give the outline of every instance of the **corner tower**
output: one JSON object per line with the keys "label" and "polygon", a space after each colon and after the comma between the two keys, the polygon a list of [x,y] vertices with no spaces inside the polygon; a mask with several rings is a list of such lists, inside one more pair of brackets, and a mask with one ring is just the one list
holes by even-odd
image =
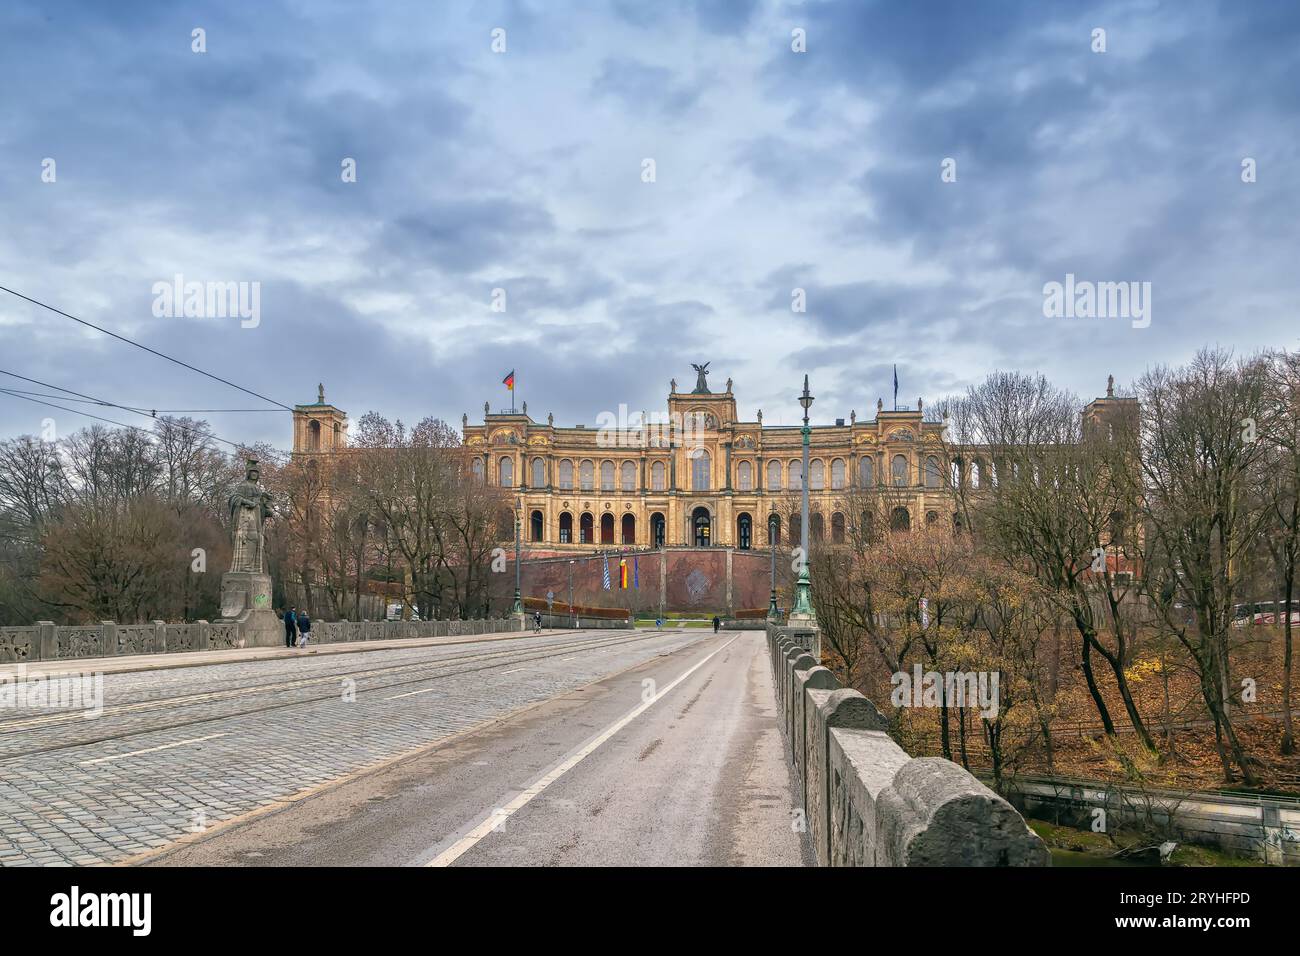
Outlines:
{"label": "corner tower", "polygon": [[325,402],[324,385],[318,385],[318,399],[316,403],[305,405],[295,405],[293,412],[293,451],[295,455],[337,451],[346,446],[348,422],[346,412]]}

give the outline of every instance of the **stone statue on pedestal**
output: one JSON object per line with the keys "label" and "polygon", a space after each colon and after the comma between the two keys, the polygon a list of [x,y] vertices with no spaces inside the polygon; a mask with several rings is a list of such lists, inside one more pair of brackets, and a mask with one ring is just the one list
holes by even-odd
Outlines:
{"label": "stone statue on pedestal", "polygon": [[271,495],[261,486],[258,462],[251,458],[247,460],[245,478],[235,486],[228,498],[228,509],[231,525],[232,553],[231,568],[221,579],[221,621],[239,623],[238,647],[280,646],[283,641],[281,623],[271,606],[272,584],[270,576],[264,572],[265,538],[264,524],[271,515]]}
{"label": "stone statue on pedestal", "polygon": [[256,459],[248,459],[245,479],[236,486],[228,500],[233,547],[232,560],[230,571],[262,574],[264,566],[264,523],[272,514],[270,507],[271,495],[260,486],[260,470]]}
{"label": "stone statue on pedestal", "polygon": [[707,384],[708,366],[711,363],[707,362],[702,365],[691,363],[693,368],[697,373],[697,382],[692,394],[711,394]]}

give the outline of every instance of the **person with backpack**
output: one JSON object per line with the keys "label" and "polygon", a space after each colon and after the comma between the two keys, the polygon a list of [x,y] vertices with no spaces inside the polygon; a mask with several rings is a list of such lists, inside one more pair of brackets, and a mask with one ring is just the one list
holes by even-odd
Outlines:
{"label": "person with backpack", "polygon": [[285,647],[290,648],[295,646],[297,636],[296,627],[296,607],[291,607],[283,613],[283,620],[285,631]]}
{"label": "person with backpack", "polygon": [[307,646],[310,637],[311,623],[308,614],[304,611],[298,613],[296,619],[297,627],[299,632],[298,647],[302,648]]}
{"label": "person with backpack", "polygon": [[542,626],[542,618],[539,610],[534,615],[534,626],[535,632],[540,633]]}
{"label": "person with backpack", "polygon": [[720,618],[716,614],[713,619],[713,625],[714,633],[716,634],[719,632],[721,624]]}

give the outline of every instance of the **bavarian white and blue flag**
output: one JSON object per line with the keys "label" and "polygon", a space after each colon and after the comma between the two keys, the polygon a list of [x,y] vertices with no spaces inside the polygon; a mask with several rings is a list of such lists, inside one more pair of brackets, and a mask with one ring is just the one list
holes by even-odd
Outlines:
{"label": "bavarian white and blue flag", "polygon": [[602,583],[603,589],[607,591],[611,590],[611,581],[609,564],[607,554],[603,561]]}

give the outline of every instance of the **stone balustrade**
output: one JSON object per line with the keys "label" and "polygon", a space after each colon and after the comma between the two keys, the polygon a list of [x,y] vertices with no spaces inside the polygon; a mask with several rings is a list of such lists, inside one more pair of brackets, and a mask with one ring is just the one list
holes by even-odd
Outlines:
{"label": "stone balustrade", "polygon": [[807,630],[768,624],[767,633],[778,711],[818,864],[828,866],[1050,866],[1049,851],[1012,806],[960,766],[942,758],[912,758],[887,734],[887,722],[870,700],[855,690],[841,687],[832,672],[818,663]]}
{"label": "stone balustrade", "polygon": [[[240,624],[235,622],[209,622],[201,620],[187,623],[152,622],[148,624],[126,625],[108,621],[95,625],[61,626],[48,622],[16,627],[0,627],[0,665],[29,662],[239,648],[247,646]],[[417,621],[339,622],[312,621],[311,640],[313,644],[469,635],[520,631],[519,619],[513,616],[499,619]]]}

